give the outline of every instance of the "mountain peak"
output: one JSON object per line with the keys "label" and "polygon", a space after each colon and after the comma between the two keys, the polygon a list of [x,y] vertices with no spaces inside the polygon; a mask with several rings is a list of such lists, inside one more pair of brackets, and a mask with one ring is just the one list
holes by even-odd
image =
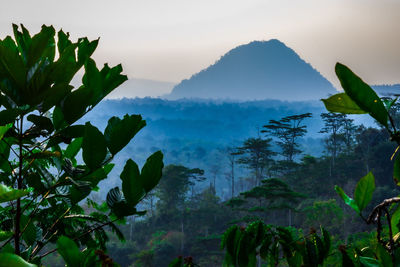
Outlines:
{"label": "mountain peak", "polygon": [[214,64],[194,75],[189,80],[184,80],[173,88],[171,93],[167,98],[175,99],[182,98],[196,98],[244,100],[276,99],[281,100],[313,100],[325,97],[329,94],[335,93],[333,86],[317,71],[314,68],[299,57],[296,52],[277,39],[272,39],[268,41],[253,41],[247,44],[239,46],[231,50],[224,55]]}

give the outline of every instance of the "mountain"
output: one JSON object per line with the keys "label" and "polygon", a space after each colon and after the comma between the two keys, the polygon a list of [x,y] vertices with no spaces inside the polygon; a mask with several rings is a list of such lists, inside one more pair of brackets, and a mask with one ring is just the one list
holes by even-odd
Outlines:
{"label": "mountain", "polygon": [[168,99],[191,98],[220,99],[243,100],[255,100],[272,99],[294,101],[299,101],[316,100],[325,97],[329,94],[334,94],[336,91],[330,82],[324,78],[321,74],[310,65],[300,58],[294,51],[278,40],[273,39],[268,41],[254,41],[248,44],[239,46],[231,50],[223,56],[214,64],[194,75],[189,80],[184,80],[173,88],[172,92],[165,97]]}

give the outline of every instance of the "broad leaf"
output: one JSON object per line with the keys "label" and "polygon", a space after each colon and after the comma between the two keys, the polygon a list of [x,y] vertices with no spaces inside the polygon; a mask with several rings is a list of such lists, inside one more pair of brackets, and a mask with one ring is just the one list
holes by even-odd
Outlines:
{"label": "broad leaf", "polygon": [[82,144],[83,154],[82,152],[83,159],[87,166],[91,169],[96,169],[101,166],[102,163],[105,158],[107,153],[107,149],[105,140],[103,135],[97,128],[92,126],[88,121],[85,126],[85,132]]}
{"label": "broad leaf", "polygon": [[359,208],[360,212],[368,205],[372,198],[373,193],[375,189],[375,179],[372,173],[370,171],[367,175],[360,179],[356,186],[356,187],[354,195],[354,200]]}
{"label": "broad leaf", "polygon": [[[22,236],[24,240],[29,246],[34,244],[33,243],[36,241],[37,235],[37,229],[32,220],[29,222],[29,217],[23,214],[22,213],[21,218],[20,225],[21,229],[25,229],[25,231]],[[29,223],[27,226],[28,221]]]}
{"label": "broad leaf", "polygon": [[371,87],[364,82],[347,67],[337,62],[335,69],[337,75],[343,88],[348,96],[363,110],[367,112],[381,124],[387,127],[388,125],[388,113],[384,105],[381,100]]}
{"label": "broad leaf", "polygon": [[0,242],[4,241],[8,239],[13,236],[13,232],[8,231],[4,231],[0,230]]}
{"label": "broad leaf", "polygon": [[343,189],[338,186],[335,186],[335,190],[338,194],[344,201],[344,202],[352,208],[358,213],[360,213],[360,210],[358,206],[355,201],[346,194],[343,190]]}
{"label": "broad leaf", "polygon": [[8,109],[0,111],[0,125],[6,125],[12,123],[13,123],[20,113],[18,110],[14,109]]}
{"label": "broad leaf", "polygon": [[33,123],[38,127],[46,130],[50,133],[54,130],[53,124],[51,120],[51,119],[48,118],[44,116],[39,116],[31,114],[26,118]]}
{"label": "broad leaf", "polygon": [[332,96],[326,99],[322,99],[323,102],[327,110],[331,112],[337,112],[347,114],[363,114],[367,113],[367,112],[363,110],[345,93],[340,93]]}
{"label": "broad leaf", "polygon": [[146,123],[140,115],[125,115],[122,120],[117,117],[113,117],[109,119],[108,124],[104,132],[104,135],[107,142],[107,145],[111,153],[114,155],[118,152],[129,143],[132,138],[136,135],[136,133],[146,125]]}
{"label": "broad leaf", "polygon": [[15,200],[29,194],[29,191],[27,190],[22,190],[14,189],[10,187],[0,184],[0,203],[6,202],[10,201]]}
{"label": "broad leaf", "polygon": [[141,178],[142,184],[147,194],[150,191],[157,185],[160,180],[162,176],[162,170],[164,165],[163,162],[163,155],[161,151],[158,151],[154,153],[146,160],[146,162],[142,168],[141,174]]}
{"label": "broad leaf", "polygon": [[134,206],[145,196],[146,192],[144,188],[142,179],[141,178],[137,164],[133,160],[129,159],[126,163],[120,177],[122,181],[122,189],[125,198],[130,205]]}
{"label": "broad leaf", "polygon": [[394,212],[391,217],[391,223],[393,234],[394,235],[395,235],[400,232],[400,228],[399,230],[398,225],[400,221],[400,206],[397,206]]}
{"label": "broad leaf", "polygon": [[380,265],[378,261],[376,259],[368,257],[364,257],[360,256],[359,258],[361,263],[364,265],[362,266],[369,267],[379,267]]}
{"label": "broad leaf", "polygon": [[0,267],[37,267],[37,265],[28,263],[24,259],[17,255],[10,253],[6,253],[2,252],[1,254],[0,252]]}
{"label": "broad leaf", "polygon": [[393,265],[392,261],[391,256],[387,250],[379,243],[377,245],[376,253],[379,260],[381,264],[380,266],[388,267],[392,267]]}
{"label": "broad leaf", "polygon": [[62,112],[61,108],[57,107],[54,108],[52,115],[52,122],[54,126],[55,129],[58,130],[66,126],[66,124],[63,113]]}
{"label": "broad leaf", "polygon": [[84,261],[84,257],[75,242],[67,237],[63,236],[61,236],[57,241],[57,246],[58,252],[62,257],[67,265],[67,266],[72,267],[77,267],[82,266]]}
{"label": "broad leaf", "polygon": [[0,126],[0,141],[4,136],[5,134],[11,127],[12,129],[13,123],[10,123],[3,126]]}
{"label": "broad leaf", "polygon": [[83,138],[76,138],[69,144],[64,153],[64,156],[71,159],[75,157],[78,153],[82,146]]}

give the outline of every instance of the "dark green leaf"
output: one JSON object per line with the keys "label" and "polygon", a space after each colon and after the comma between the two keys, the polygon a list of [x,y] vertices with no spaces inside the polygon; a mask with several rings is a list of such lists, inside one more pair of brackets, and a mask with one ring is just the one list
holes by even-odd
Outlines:
{"label": "dark green leaf", "polygon": [[4,231],[0,230],[0,242],[4,241],[8,239],[13,236],[13,232],[8,231]]}
{"label": "dark green leaf", "polygon": [[53,125],[52,120],[44,116],[39,116],[31,114],[26,118],[33,123],[38,127],[42,129],[47,130],[50,134],[54,129]]}
{"label": "dark green leaf", "polygon": [[375,189],[375,179],[372,173],[370,171],[367,175],[360,179],[356,186],[355,192],[354,195],[354,200],[359,208],[360,213],[367,205],[368,205],[372,198],[373,193]]}
{"label": "dark green leaf", "polygon": [[69,144],[64,153],[64,156],[71,159],[75,157],[78,153],[81,148],[83,140],[82,136],[81,138],[77,138],[75,139]]}
{"label": "dark green leaf", "polygon": [[143,167],[141,173],[141,177],[142,185],[147,194],[149,192],[158,184],[162,176],[162,170],[164,165],[163,162],[163,155],[161,151],[158,151],[154,153],[146,160],[146,162]]}
{"label": "dark green leaf", "polygon": [[62,236],[58,239],[57,244],[58,253],[62,256],[62,257],[67,265],[67,266],[72,267],[78,267],[83,265],[84,259],[83,255],[74,241],[64,236]]}
{"label": "dark green leaf", "polygon": [[46,27],[48,26],[43,25],[41,31],[39,33],[32,37],[30,47],[28,52],[27,63],[28,67],[31,67],[37,64],[38,60],[42,59],[43,60],[47,58],[51,63],[54,59],[55,51],[55,40],[54,38],[55,34],[55,30],[52,26]]}
{"label": "dark green leaf", "polygon": [[22,236],[24,240],[29,246],[34,244],[33,243],[36,241],[37,233],[37,229],[32,220],[29,222],[29,217],[23,214],[22,213],[20,224],[21,229],[25,229],[25,231]]}
{"label": "dark green leaf", "polygon": [[400,232],[400,228],[399,230],[398,225],[400,221],[400,206],[397,206],[395,210],[392,214],[391,219],[391,223],[392,227],[393,235],[395,235]]}
{"label": "dark green leaf", "polygon": [[126,199],[128,204],[134,206],[145,196],[146,192],[144,187],[142,183],[143,182],[141,177],[139,171],[137,164],[133,160],[129,159],[126,163],[120,177],[122,181],[122,188],[124,195],[125,199]]}
{"label": "dark green leaf", "polygon": [[360,256],[359,258],[361,263],[366,267],[378,267],[380,266],[378,261],[376,259],[368,257],[364,257]]}
{"label": "dark green leaf", "polygon": [[381,264],[380,266],[388,267],[392,267],[393,266],[391,257],[388,251],[379,243],[377,245],[376,253],[379,260]]}
{"label": "dark green leaf", "polygon": [[0,111],[0,125],[6,125],[14,122],[20,113],[18,110],[14,109],[8,109]]}
{"label": "dark green leaf", "polygon": [[82,144],[83,154],[82,152],[83,159],[86,165],[91,169],[96,169],[100,167],[107,154],[107,149],[105,140],[103,135],[97,128],[92,126],[88,121],[85,126],[85,132]]}
{"label": "dark green leaf", "polygon": [[353,261],[349,256],[346,251],[341,251],[342,257],[342,267],[355,267],[355,265]]}
{"label": "dark green leaf", "polygon": [[64,115],[59,107],[55,107],[55,109],[53,111],[52,118],[53,124],[55,129],[58,130],[66,126],[66,121],[65,123]]}
{"label": "dark green leaf", "polygon": [[31,264],[25,261],[24,259],[17,255],[9,253],[2,252],[1,254],[0,252],[0,267],[37,267],[37,265]]}
{"label": "dark green leaf", "polygon": [[2,184],[0,184],[0,203],[6,202],[10,201],[15,200],[29,194],[29,191],[27,190],[23,190],[13,189],[9,187]]}
{"label": "dark green leaf", "polygon": [[388,123],[388,113],[384,105],[381,100],[373,90],[370,86],[369,86],[356,75],[347,67],[339,63],[336,63],[335,70],[343,88],[348,96],[363,110],[367,112],[381,124],[387,127]]}
{"label": "dark green leaf", "polygon": [[12,128],[13,125],[14,124],[10,123],[3,126],[0,126],[0,140],[4,137],[5,133],[11,128]]}
{"label": "dark green leaf", "polygon": [[136,134],[136,133],[146,125],[146,123],[140,115],[125,115],[122,120],[116,117],[109,118],[108,124],[104,132],[104,135],[107,142],[107,145],[111,153],[114,155],[127,145],[130,141]]}
{"label": "dark green leaf", "polygon": [[64,49],[69,46],[73,44],[72,43],[69,39],[69,33],[65,34],[61,29],[58,33],[58,44],[57,42],[58,50],[59,54],[63,54]]}
{"label": "dark green leaf", "polygon": [[70,124],[74,123],[84,115],[86,111],[89,106],[89,102],[92,96],[92,92],[87,88],[85,86],[81,86],[81,87],[73,91],[66,97],[61,106],[64,117],[66,121]]}

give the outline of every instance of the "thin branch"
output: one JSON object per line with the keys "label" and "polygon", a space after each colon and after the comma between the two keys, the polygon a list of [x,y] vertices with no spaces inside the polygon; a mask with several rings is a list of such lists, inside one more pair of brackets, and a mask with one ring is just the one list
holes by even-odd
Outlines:
{"label": "thin branch", "polygon": [[[111,224],[118,220],[120,218],[116,218],[115,220],[109,221],[87,231],[81,234],[81,235],[72,239],[75,241],[76,241],[85,236],[95,231]],[[57,251],[58,249],[59,248],[55,248],[39,256],[40,258],[41,259],[46,256]]]}

